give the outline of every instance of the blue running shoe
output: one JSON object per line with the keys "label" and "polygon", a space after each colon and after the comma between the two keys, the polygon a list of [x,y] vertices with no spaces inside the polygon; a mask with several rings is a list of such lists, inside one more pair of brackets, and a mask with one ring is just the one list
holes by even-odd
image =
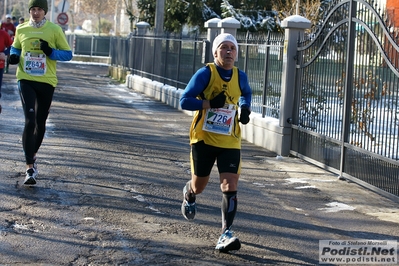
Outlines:
{"label": "blue running shoe", "polygon": [[184,186],[183,191],[183,200],[181,208],[182,214],[185,218],[185,219],[190,220],[194,219],[196,212],[196,210],[195,195],[190,195],[190,201],[192,202],[188,202],[186,198],[187,192],[187,190],[186,186]]}
{"label": "blue running shoe", "polygon": [[238,238],[233,236],[233,234],[234,232],[228,229],[226,229],[222,235],[221,235],[215,248],[215,249],[220,251],[226,253],[233,250],[238,250],[241,248],[241,244]]}

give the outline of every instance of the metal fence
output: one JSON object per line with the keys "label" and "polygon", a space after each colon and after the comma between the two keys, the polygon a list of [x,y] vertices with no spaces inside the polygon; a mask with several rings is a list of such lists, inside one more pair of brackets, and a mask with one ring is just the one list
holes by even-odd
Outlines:
{"label": "metal fence", "polygon": [[[124,68],[135,74],[174,86],[179,89],[184,89],[193,74],[204,65],[204,50],[206,44],[205,37],[185,38],[142,36],[133,35],[128,37],[118,37],[68,34],[67,39],[75,55],[98,56],[110,56],[112,65]],[[253,97],[252,110],[263,115],[278,118],[280,105],[281,89],[282,54],[284,38],[282,34],[244,34],[237,34],[237,40],[239,44],[239,49],[237,67],[247,73],[250,85],[253,91]]]}
{"label": "metal fence", "polygon": [[110,56],[110,41],[111,37],[109,36],[82,35],[71,34],[66,35],[68,43],[72,49],[73,54],[77,55],[98,56]]}
{"label": "metal fence", "polygon": [[393,194],[399,196],[399,110],[399,76],[397,58],[399,48],[396,37],[396,33],[386,26],[383,18],[386,14],[378,15],[382,11],[372,1],[356,0],[335,0],[327,13],[324,23],[313,36],[300,42],[298,49],[298,58],[297,71],[296,96],[298,100],[293,121],[292,144],[293,153],[339,172],[341,177],[353,177]]}
{"label": "metal fence", "polygon": [[252,112],[261,113],[263,117],[267,116],[277,118],[279,117],[280,108],[282,68],[282,55],[283,51],[284,35],[280,33],[280,34],[253,35],[248,33],[242,35],[238,34],[237,39],[239,46],[239,52],[237,66],[239,68],[246,72],[253,93]]}
{"label": "metal fence", "polygon": [[[131,36],[127,38],[112,37],[111,41],[111,65],[125,68],[129,70],[134,74],[174,86],[179,89],[184,89],[193,74],[200,68],[204,66],[204,54],[203,52],[208,44],[201,38],[192,39],[176,38],[159,38],[151,36]],[[281,80],[282,62],[281,58],[284,39],[283,34],[254,35],[245,34],[236,36],[239,44],[239,49],[237,67],[246,72],[253,92],[253,97],[252,110],[264,115],[278,118],[281,92]]]}

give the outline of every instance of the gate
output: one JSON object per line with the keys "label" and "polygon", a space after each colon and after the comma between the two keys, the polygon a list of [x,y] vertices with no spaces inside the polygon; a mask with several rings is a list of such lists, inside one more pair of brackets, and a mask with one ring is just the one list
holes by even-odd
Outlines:
{"label": "gate", "polygon": [[298,42],[295,92],[296,100],[292,124],[292,142],[291,153],[336,173],[341,177],[357,182],[372,189],[378,188],[380,192],[387,192],[399,197],[399,97],[398,46],[396,42],[398,29],[390,26],[390,20],[372,0],[333,0],[323,19],[323,24],[317,29]]}

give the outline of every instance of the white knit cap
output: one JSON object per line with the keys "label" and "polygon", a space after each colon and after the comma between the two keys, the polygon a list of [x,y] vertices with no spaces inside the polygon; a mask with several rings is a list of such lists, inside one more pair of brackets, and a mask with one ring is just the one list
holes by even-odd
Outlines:
{"label": "white knit cap", "polygon": [[222,43],[226,41],[228,41],[234,44],[238,54],[238,44],[234,36],[230,34],[226,33],[224,33],[219,35],[214,39],[212,49],[212,55],[214,55],[216,50],[220,45]]}

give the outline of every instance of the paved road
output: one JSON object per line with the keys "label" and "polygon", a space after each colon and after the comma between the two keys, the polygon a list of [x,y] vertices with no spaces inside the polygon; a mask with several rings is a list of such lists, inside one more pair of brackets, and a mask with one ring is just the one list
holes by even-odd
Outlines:
{"label": "paved road", "polygon": [[244,142],[243,147],[243,173],[240,181],[238,211],[234,229],[242,244],[241,250],[231,254],[220,254],[213,249],[220,234],[220,212],[221,198],[215,168],[210,183],[204,193],[198,197],[198,215],[193,222],[185,221],[181,214],[182,187],[189,177],[189,157],[188,130],[191,118],[172,108],[128,89],[107,77],[108,70],[106,66],[69,63],[59,63],[60,82],[55,94],[44,142],[38,154],[39,171],[38,186],[31,188],[22,186],[24,166],[21,138],[23,117],[13,69],[4,78],[2,104],[3,112],[0,116],[0,265],[315,265],[319,263],[319,240],[397,240],[399,236],[399,215],[398,202],[378,195],[353,183],[338,180],[336,176],[295,158],[282,158],[271,152]]}

